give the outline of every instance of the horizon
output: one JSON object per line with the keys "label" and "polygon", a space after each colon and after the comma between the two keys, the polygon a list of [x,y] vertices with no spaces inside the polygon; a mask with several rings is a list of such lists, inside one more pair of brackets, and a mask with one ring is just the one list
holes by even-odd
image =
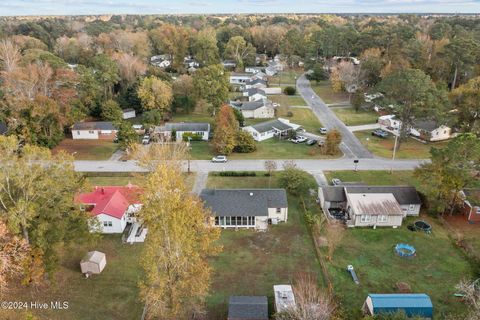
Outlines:
{"label": "horizon", "polygon": [[135,5],[126,0],[109,1],[93,0],[8,0],[0,3],[0,16],[4,17],[25,16],[71,16],[94,15],[170,15],[174,14],[195,15],[256,14],[392,14],[469,14],[480,14],[480,0],[388,0],[384,1],[374,0],[343,0],[337,1],[332,4],[325,0],[299,0],[293,8],[289,0],[179,0],[174,3],[167,1],[139,0]]}

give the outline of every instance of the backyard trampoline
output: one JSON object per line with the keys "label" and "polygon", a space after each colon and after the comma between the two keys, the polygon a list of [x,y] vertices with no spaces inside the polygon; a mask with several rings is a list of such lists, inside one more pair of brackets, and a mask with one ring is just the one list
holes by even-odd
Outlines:
{"label": "backyard trampoline", "polygon": [[419,220],[414,223],[415,228],[419,231],[423,231],[427,233],[431,233],[432,229],[431,225],[426,222],[422,220]]}
{"label": "backyard trampoline", "polygon": [[416,255],[416,251],[414,247],[410,245],[400,243],[395,246],[395,252],[401,257],[412,257]]}

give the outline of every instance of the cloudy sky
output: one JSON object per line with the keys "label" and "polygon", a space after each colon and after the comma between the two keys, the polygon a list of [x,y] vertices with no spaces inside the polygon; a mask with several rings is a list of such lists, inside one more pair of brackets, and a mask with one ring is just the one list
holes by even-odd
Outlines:
{"label": "cloudy sky", "polygon": [[23,0],[0,0],[0,16],[23,15],[67,15],[112,13],[119,14],[160,14],[183,13],[287,13],[291,12],[306,13],[321,13],[390,12],[394,13],[411,12],[420,13],[424,12],[447,13],[480,13],[480,0],[386,0],[382,1],[376,0],[132,0]]}

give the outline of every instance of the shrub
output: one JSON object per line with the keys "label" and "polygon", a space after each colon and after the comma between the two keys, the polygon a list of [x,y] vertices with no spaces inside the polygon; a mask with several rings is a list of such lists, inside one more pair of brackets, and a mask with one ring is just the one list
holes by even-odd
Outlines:
{"label": "shrub", "polygon": [[223,171],[218,173],[218,176],[229,177],[245,177],[249,176],[251,177],[256,176],[256,172],[252,171]]}
{"label": "shrub", "polygon": [[293,112],[292,111],[288,111],[286,115],[288,116],[286,117],[293,117]]}
{"label": "shrub", "polygon": [[293,166],[286,166],[280,174],[279,182],[281,187],[285,188],[288,192],[295,195],[306,194],[310,188],[315,188],[314,184],[312,184],[311,180],[307,172],[304,171]]}
{"label": "shrub", "polygon": [[284,88],[284,93],[287,95],[295,95],[296,93],[296,88],[291,86],[288,86]]}
{"label": "shrub", "polygon": [[190,141],[202,141],[203,135],[190,132],[184,132],[182,136],[183,141],[188,141],[188,138],[190,138]]}
{"label": "shrub", "polygon": [[234,150],[234,152],[241,153],[250,153],[255,151],[256,150],[256,146],[255,141],[252,136],[252,135],[247,132],[243,131],[238,131],[236,135],[236,144]]}

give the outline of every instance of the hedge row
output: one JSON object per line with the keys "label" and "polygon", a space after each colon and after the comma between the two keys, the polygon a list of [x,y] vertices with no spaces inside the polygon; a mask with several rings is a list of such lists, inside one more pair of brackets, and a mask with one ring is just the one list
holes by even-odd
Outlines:
{"label": "hedge row", "polygon": [[252,176],[252,177],[257,175],[256,172],[252,171],[223,171],[216,174],[219,176],[237,177],[241,177]]}

